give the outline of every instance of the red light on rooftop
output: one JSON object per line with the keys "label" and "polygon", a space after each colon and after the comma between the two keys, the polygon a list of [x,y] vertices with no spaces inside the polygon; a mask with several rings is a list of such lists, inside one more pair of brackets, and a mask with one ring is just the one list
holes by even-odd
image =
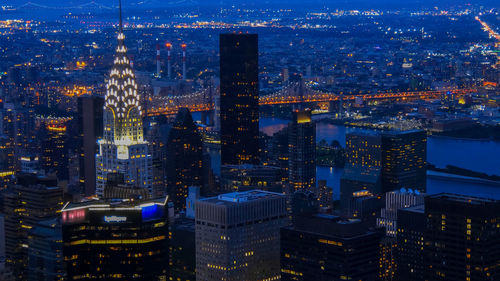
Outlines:
{"label": "red light on rooftop", "polygon": [[172,46],[172,44],[170,43],[166,43],[166,47],[170,49]]}

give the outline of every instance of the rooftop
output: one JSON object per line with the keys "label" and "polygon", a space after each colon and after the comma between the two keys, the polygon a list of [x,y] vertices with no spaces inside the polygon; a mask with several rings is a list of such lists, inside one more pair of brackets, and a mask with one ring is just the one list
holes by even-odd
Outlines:
{"label": "rooftop", "polygon": [[97,199],[81,202],[70,202],[66,203],[62,209],[63,212],[73,210],[79,209],[94,208],[139,208],[137,209],[155,204],[160,204],[164,205],[168,202],[168,197],[164,197],[166,198],[161,198],[141,200],[119,199]]}
{"label": "rooftop", "polygon": [[499,204],[500,200],[493,199],[489,198],[484,198],[465,195],[446,193],[442,193],[440,194],[429,196],[429,198],[447,200],[463,203],[475,204],[480,205],[488,203],[495,203]]}
{"label": "rooftop", "polygon": [[228,193],[219,195],[216,197],[202,199],[199,201],[210,201],[215,203],[218,202],[240,203],[254,201],[262,199],[270,198],[278,196],[282,196],[282,194],[278,193],[271,192],[259,190],[249,190],[251,191],[238,192]]}

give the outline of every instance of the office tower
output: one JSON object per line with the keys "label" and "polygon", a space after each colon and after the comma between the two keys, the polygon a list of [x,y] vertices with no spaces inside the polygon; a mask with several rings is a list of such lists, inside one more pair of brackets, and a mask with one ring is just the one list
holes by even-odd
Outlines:
{"label": "office tower", "polygon": [[379,258],[379,244],[384,232],[379,229],[370,229],[363,223],[358,220],[345,220],[335,216],[327,215],[314,215],[303,217],[294,222],[293,226],[281,228],[281,281],[296,280],[315,280],[319,281],[342,280],[377,280],[378,276]]}
{"label": "office tower", "polygon": [[396,257],[397,251],[397,241],[395,237],[386,236],[382,238],[380,243],[379,254],[379,280],[386,281],[395,280],[396,273],[397,269]]}
{"label": "office tower", "polygon": [[258,74],[258,38],[257,34],[220,34],[220,107],[221,129],[221,164],[226,165],[253,164],[259,164],[259,97]]}
{"label": "office tower", "polygon": [[424,239],[425,280],[445,280],[449,281],[462,280],[500,280],[500,269],[498,265],[500,253],[500,201],[490,199],[444,193],[425,197],[425,214],[427,222]]}
{"label": "office tower", "polygon": [[306,189],[313,191],[316,187],[316,126],[311,117],[311,113],[310,109],[305,111],[293,111],[293,119],[288,128],[289,138],[289,182],[293,190]]}
{"label": "office tower", "polygon": [[274,161],[274,165],[279,167],[283,170],[282,174],[283,176],[282,180],[285,184],[289,182],[289,135],[288,126],[279,131],[273,135],[271,154]]}
{"label": "office tower", "polygon": [[426,166],[427,144],[427,136],[425,131],[421,130],[412,130],[410,131],[391,131],[382,133],[382,184],[383,192],[398,190],[402,188],[417,190],[421,192],[426,192]]}
{"label": "office tower", "polygon": [[426,226],[426,218],[424,204],[398,210],[397,221],[397,246],[398,244],[396,255],[397,271],[396,280],[420,281],[424,281],[424,272],[425,268],[424,257],[424,233]]}
{"label": "office tower", "polygon": [[[370,172],[380,168],[381,180],[381,186],[380,190],[370,190],[375,195],[403,188],[417,190],[424,193],[426,189],[426,135],[425,131],[418,130],[404,131],[393,130],[380,132],[370,131],[346,134],[347,169],[350,174],[357,173],[367,173],[363,171],[365,170]],[[344,192],[345,197],[348,193]],[[347,200],[341,200],[347,203]],[[345,190],[349,189],[340,187]]]}
{"label": "office tower", "polygon": [[185,201],[188,194],[188,188],[191,186],[202,186],[203,165],[203,146],[201,137],[188,109],[182,107],[178,113],[171,129],[167,145],[167,188],[169,196],[172,200],[177,211],[185,209]]}
{"label": "office tower", "polygon": [[103,136],[103,114],[104,98],[97,96],[90,96],[86,95],[78,98],[77,104],[78,110],[77,122],[78,130],[79,146],[78,150],[79,154],[79,172],[80,182],[85,195],[88,196],[95,194],[96,190],[96,156],[98,149],[97,140]]}
{"label": "office tower", "polygon": [[154,197],[163,197],[167,195],[166,168],[168,164],[167,157],[167,150],[168,136],[171,126],[168,122],[168,117],[161,115],[159,116],[148,116],[144,118],[145,129],[144,131],[146,140],[149,144],[149,149],[152,159],[152,173]]}
{"label": "office tower", "polygon": [[305,216],[309,216],[313,215],[317,213],[319,208],[319,203],[313,192],[306,190],[296,190],[292,195],[287,195],[287,199],[289,202],[287,208],[288,208],[288,212],[291,216],[291,223],[294,224],[296,220],[300,218]]}
{"label": "office tower", "polygon": [[45,124],[44,135],[41,148],[42,148],[41,158],[42,166],[46,173],[55,173],[59,180],[68,180],[68,144],[67,127],[64,122],[54,121]]}
{"label": "office tower", "polygon": [[103,113],[104,135],[99,141],[99,153],[96,158],[96,194],[102,197],[104,193],[104,188],[106,184],[107,174],[117,172],[123,174],[125,178],[125,184],[148,189],[151,194],[153,193],[152,180],[152,160],[148,150],[148,144],[143,137],[142,111],[139,101],[135,76],[127,55],[127,49],[124,43],[125,36],[123,32],[120,6],[120,20],[117,46],[113,65],[107,83],[107,88]]}
{"label": "office tower", "polygon": [[16,163],[14,153],[14,149],[10,142],[9,138],[1,135],[0,131],[0,189],[6,188],[13,180],[14,175],[16,171],[16,166],[15,168]]}
{"label": "office tower", "polygon": [[359,198],[360,194],[364,196],[366,192],[372,195],[377,195],[381,193],[381,172],[380,168],[374,167],[350,166],[346,166],[341,176],[340,183],[340,203],[343,210],[349,210],[349,204],[355,193]]}
{"label": "office tower", "polygon": [[412,207],[410,206],[420,205],[424,204],[424,199],[425,195],[419,192],[408,189],[403,189],[396,191],[387,192],[385,195],[385,208],[381,209],[381,214],[379,218],[377,218],[377,227],[384,227],[386,230],[386,235],[392,237],[396,237],[397,233],[397,219],[398,209]]}
{"label": "office tower", "polygon": [[168,263],[168,217],[167,203],[166,198],[151,200],[94,200],[86,202],[67,204],[62,210],[62,221],[63,251],[67,276],[67,280],[166,280]]}
{"label": "office tower", "polygon": [[374,167],[381,167],[382,163],[381,146],[381,139],[379,134],[375,131],[364,131],[362,132],[355,132],[346,134],[346,144],[347,164],[351,166]]}
{"label": "office tower", "polygon": [[18,280],[24,280],[26,276],[29,246],[28,239],[28,231],[34,227],[38,222],[55,217],[62,206],[63,194],[62,188],[56,186],[58,182],[54,179],[43,178],[33,175],[22,175],[18,177],[18,183],[8,189],[2,194],[3,200],[3,213],[5,216],[5,228],[6,258],[7,264],[12,270]]}
{"label": "office tower", "polygon": [[280,235],[280,228],[286,224],[286,201],[284,196],[280,194],[256,190],[251,191],[230,193],[210,198],[201,199],[196,202],[195,218],[196,222],[196,279],[208,281],[213,280],[226,280],[230,281],[243,280],[253,281],[260,280],[279,280],[280,276],[279,245]]}
{"label": "office tower", "polygon": [[194,218],[178,218],[171,226],[171,238],[169,242],[170,256],[170,280],[192,281],[196,280],[196,255],[195,232],[195,222]]}
{"label": "office tower", "polygon": [[333,190],[332,188],[327,186],[326,184],[327,184],[326,180],[319,180],[318,183],[317,195],[316,196],[318,199],[319,203],[319,207],[322,211],[323,212],[328,212],[332,210],[333,210]]}
{"label": "office tower", "polygon": [[220,182],[222,190],[226,192],[245,191],[256,189],[273,192],[282,193],[284,188],[282,180],[282,171],[279,167],[258,165],[253,165],[247,164],[245,165],[225,165],[221,166],[221,178]]}
{"label": "office tower", "polygon": [[47,220],[41,221],[29,230],[28,239],[28,271],[27,269],[28,280],[63,280],[65,276],[65,271],[63,262],[62,243],[62,238],[61,221],[59,217]]}

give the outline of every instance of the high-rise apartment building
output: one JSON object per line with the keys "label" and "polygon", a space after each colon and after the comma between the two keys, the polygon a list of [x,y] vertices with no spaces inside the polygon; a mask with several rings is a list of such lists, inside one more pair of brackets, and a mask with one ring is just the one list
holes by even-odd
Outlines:
{"label": "high-rise apartment building", "polygon": [[197,201],[195,211],[196,228],[195,232],[196,240],[196,279],[208,281],[213,280],[225,280],[229,281],[246,280],[250,281],[265,280],[280,280],[280,228],[287,224],[286,198],[281,194],[256,190],[251,191],[230,193],[203,199]]}
{"label": "high-rise apartment building", "polygon": [[95,200],[87,202],[67,204],[62,210],[62,220],[63,252],[68,280],[166,280],[168,273],[168,219],[167,198],[151,200]]}
{"label": "high-rise apartment building", "polygon": [[124,174],[125,184],[142,188],[147,188],[151,194],[153,193],[152,178],[152,159],[148,149],[148,144],[144,139],[142,118],[143,112],[139,101],[138,88],[133,70],[127,54],[127,49],[124,43],[125,36],[123,32],[120,7],[120,22],[118,36],[118,43],[115,54],[114,63],[109,76],[106,87],[107,88],[104,107],[103,120],[104,127],[103,138],[99,140],[99,153],[96,158],[96,194],[101,197],[104,195],[104,190],[109,173],[119,173]]}
{"label": "high-rise apartment building", "polygon": [[289,138],[289,152],[288,156],[289,160],[289,165],[288,169],[289,173],[289,182],[293,190],[306,189],[314,192],[316,185],[316,126],[311,117],[311,110],[306,110],[304,111],[293,111],[293,119],[288,128]]}
{"label": "high-rise apartment building", "polygon": [[259,164],[259,96],[258,73],[258,38],[257,34],[220,34],[220,108],[221,130],[221,164],[226,165],[255,164]]}
{"label": "high-rise apartment building", "polygon": [[464,280],[476,281],[487,280],[500,280],[500,269],[498,265],[500,253],[500,201],[491,199],[444,193],[425,197],[425,213],[427,221],[424,237],[424,256],[426,272],[424,280],[445,280],[449,281]]}

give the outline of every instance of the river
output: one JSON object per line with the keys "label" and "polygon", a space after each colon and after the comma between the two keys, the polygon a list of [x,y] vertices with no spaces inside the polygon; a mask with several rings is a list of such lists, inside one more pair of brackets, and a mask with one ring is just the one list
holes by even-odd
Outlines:
{"label": "river", "polygon": [[[500,175],[500,142],[473,140],[469,140],[441,137],[431,137],[428,138],[427,147],[427,158],[428,162],[439,167],[444,167],[447,165],[451,165],[483,173]],[[435,194],[443,192],[448,192],[467,195],[500,199],[500,185],[478,182],[465,182],[453,179],[448,179],[429,177],[427,179],[427,192],[430,194]],[[336,140],[345,148],[345,137],[346,133],[362,129],[354,128],[348,128],[342,125],[336,125],[318,122],[316,129],[318,142],[323,139],[329,142]],[[317,166],[317,180],[323,179],[327,180],[327,185],[333,188],[335,199],[339,199],[340,191],[340,177],[344,169]],[[260,118],[260,130],[270,136],[288,125],[288,120],[273,118]],[[212,164],[216,171],[220,164],[220,152],[212,150],[210,153],[212,156]],[[196,119],[198,115],[192,115]]]}

